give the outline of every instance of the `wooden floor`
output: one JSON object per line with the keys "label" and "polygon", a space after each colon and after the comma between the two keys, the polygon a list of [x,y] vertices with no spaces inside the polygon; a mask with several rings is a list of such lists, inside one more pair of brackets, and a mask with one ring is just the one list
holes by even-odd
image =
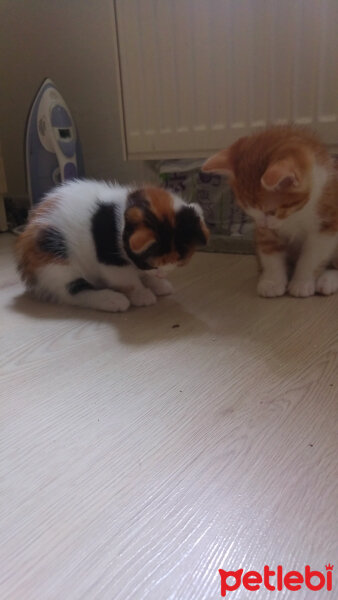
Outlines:
{"label": "wooden floor", "polygon": [[[337,494],[338,296],[328,298],[263,300],[255,294],[256,270],[254,257],[197,254],[190,265],[172,275],[177,293],[153,306],[115,315],[39,303],[24,296],[12,262],[12,235],[0,235],[1,410],[1,517],[0,600],[213,600],[221,597],[219,570],[262,570],[265,564],[304,571],[305,564],[325,572],[325,564],[337,560]],[[291,598],[309,600],[308,590],[275,594],[262,589],[255,595],[242,589],[227,593],[227,599]],[[335,592],[312,592],[314,599],[338,597],[338,578]]]}

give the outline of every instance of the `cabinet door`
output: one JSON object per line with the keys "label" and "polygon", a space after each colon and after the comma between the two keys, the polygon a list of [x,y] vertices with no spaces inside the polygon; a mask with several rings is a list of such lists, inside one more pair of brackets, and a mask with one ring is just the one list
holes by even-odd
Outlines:
{"label": "cabinet door", "polygon": [[311,126],[319,132],[325,141],[333,147],[338,145],[338,0],[115,0],[117,38],[125,145],[128,158],[146,158],[202,156],[227,145],[239,137],[272,123],[285,123],[290,121]]}

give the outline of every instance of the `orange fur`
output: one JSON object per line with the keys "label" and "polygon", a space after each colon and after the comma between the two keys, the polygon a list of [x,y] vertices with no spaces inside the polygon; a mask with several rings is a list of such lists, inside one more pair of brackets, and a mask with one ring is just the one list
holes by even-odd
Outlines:
{"label": "orange fur", "polygon": [[[239,204],[244,210],[249,212],[250,208],[262,210],[266,215],[273,215],[279,219],[285,219],[305,206],[309,199],[312,183],[311,176],[314,163],[323,167],[333,174],[333,162],[327,150],[314,133],[304,128],[290,125],[288,126],[274,126],[248,137],[240,138],[229,148],[220,152],[208,159],[203,166],[203,170],[227,174]],[[338,175],[330,177],[323,194],[318,204],[318,217],[322,222],[322,230],[338,232]],[[261,242],[261,235],[257,235],[257,245],[266,247],[266,241]]]}
{"label": "orange fur", "polygon": [[136,230],[131,236],[129,240],[129,244],[132,251],[136,253],[140,253],[145,251],[155,240],[154,233],[148,228],[143,226],[139,226]]}
{"label": "orange fur", "polygon": [[44,229],[44,223],[38,220],[49,215],[58,200],[49,198],[45,200],[34,209],[32,210],[29,222],[21,235],[16,239],[15,250],[18,262],[18,267],[23,279],[29,285],[33,285],[35,278],[35,273],[38,268],[50,263],[67,264],[67,260],[47,253],[40,250],[37,244],[38,235]]}
{"label": "orange fur", "polygon": [[289,158],[277,161],[268,167],[261,179],[261,183],[264,188],[270,191],[275,191],[283,189],[287,189],[292,186],[296,186],[299,184],[301,176],[299,172],[297,163],[292,156]]}
{"label": "orange fur", "polygon": [[[162,220],[167,219],[173,227],[175,224],[175,214],[172,197],[165,189],[153,186],[145,186],[138,191],[146,202],[151,212],[155,215],[157,219]],[[151,229],[146,226],[144,222],[144,214],[143,209],[133,205],[125,211],[125,219],[138,227],[130,239],[130,246],[133,251],[139,253],[145,251],[154,240],[154,235]]]}
{"label": "orange fur", "polygon": [[264,227],[257,227],[255,233],[255,239],[257,244],[260,248],[260,250],[266,254],[271,254],[275,252],[282,252],[285,248],[285,244],[280,240],[278,235],[276,232]]}
{"label": "orange fur", "polygon": [[338,232],[338,169],[335,174],[335,175],[326,187],[322,196],[319,202],[318,210],[321,223],[321,230],[330,233],[334,233]]}
{"label": "orange fur", "polygon": [[154,214],[160,219],[168,219],[171,224],[174,225],[175,219],[175,215],[173,207],[173,203],[171,195],[164,189],[156,187],[149,186],[144,188],[145,196],[149,200],[150,207]]}
{"label": "orange fur", "polygon": [[[179,256],[178,252],[173,250],[173,251],[160,257],[154,258],[152,261],[154,268],[158,268],[165,265],[170,264],[175,264],[179,262]],[[185,259],[185,262],[188,262],[189,259],[193,253],[193,251],[192,250],[190,256]]]}
{"label": "orange fur", "polygon": [[127,209],[125,216],[126,220],[128,220],[135,223],[141,223],[143,220],[143,213],[141,209],[133,206],[133,207]]}

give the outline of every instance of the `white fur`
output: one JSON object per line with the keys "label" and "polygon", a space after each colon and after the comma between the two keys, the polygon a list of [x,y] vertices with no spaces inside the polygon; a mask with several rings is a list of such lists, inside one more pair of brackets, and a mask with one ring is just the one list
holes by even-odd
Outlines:
{"label": "white fur", "polygon": [[[314,165],[312,176],[312,190],[309,200],[302,209],[293,213],[287,219],[279,219],[270,215],[265,215],[262,211],[250,208],[246,211],[251,215],[259,227],[266,227],[277,232],[280,237],[288,244],[300,249],[300,253],[293,277],[288,286],[288,290],[291,295],[299,297],[307,297],[313,295],[316,290],[316,281],[322,269],[332,260],[337,260],[338,254],[338,234],[326,234],[320,231],[320,221],[317,208],[318,202],[330,175],[326,168]],[[260,253],[263,270],[258,286],[258,294],[265,296],[275,296],[282,295],[283,287],[287,277],[285,258],[282,254],[267,255]],[[332,290],[335,286],[335,276],[323,274],[323,281],[317,285],[317,290],[321,293],[334,293],[321,290]]]}
{"label": "white fur", "polygon": [[156,296],[168,295],[172,293],[173,289],[172,285],[169,281],[162,277],[155,276],[146,273],[142,276],[142,280],[147,287],[149,287]]}
{"label": "white fur", "polygon": [[316,286],[316,291],[321,294],[325,295],[329,295],[334,293],[338,291],[338,272],[333,270],[327,270],[317,279]]}
{"label": "white fur", "polygon": [[[114,312],[127,310],[130,304],[137,306],[144,306],[154,304],[157,296],[173,293],[172,286],[167,280],[157,278],[158,270],[144,272],[138,269],[130,260],[123,248],[122,237],[124,225],[124,214],[129,188],[109,183],[85,180],[68,182],[49,193],[47,197],[57,198],[53,210],[38,218],[40,224],[54,226],[60,230],[65,238],[69,257],[68,265],[52,263],[39,268],[36,274],[38,280],[31,290],[39,296],[65,303]],[[97,201],[112,203],[119,209],[119,246],[121,255],[128,261],[129,265],[120,267],[106,265],[98,262],[93,238],[91,234],[91,220]],[[74,295],[69,294],[66,285],[76,278],[83,278],[95,286],[103,289],[82,291]],[[178,210],[185,204],[179,196],[173,194],[174,210]]]}
{"label": "white fur", "polygon": [[258,294],[264,297],[276,297],[284,295],[287,285],[287,276],[285,262],[285,255],[282,253],[276,253],[268,255],[264,255],[260,252],[259,256],[263,265],[263,272],[260,277],[257,288]]}

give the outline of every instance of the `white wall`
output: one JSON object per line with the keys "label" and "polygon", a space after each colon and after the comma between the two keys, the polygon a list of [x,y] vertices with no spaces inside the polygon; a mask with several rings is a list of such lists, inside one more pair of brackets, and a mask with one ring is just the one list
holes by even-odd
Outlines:
{"label": "white wall", "polygon": [[87,176],[102,178],[115,178],[123,182],[149,179],[152,174],[145,162],[123,162],[118,104],[114,49],[113,8],[111,0],[0,0],[0,138],[2,142],[9,194],[22,195],[26,192],[24,164],[24,128],[31,102],[42,80],[47,76],[53,79],[70,108],[77,124],[82,144]]}

